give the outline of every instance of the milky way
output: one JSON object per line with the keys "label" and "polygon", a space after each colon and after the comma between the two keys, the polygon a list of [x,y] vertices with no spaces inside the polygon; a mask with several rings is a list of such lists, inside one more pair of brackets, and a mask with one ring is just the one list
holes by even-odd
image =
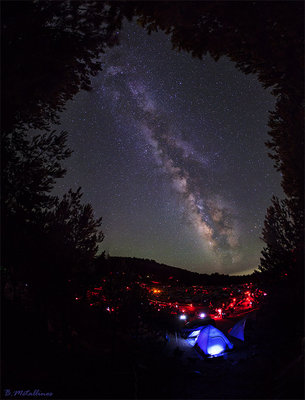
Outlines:
{"label": "milky way", "polygon": [[267,138],[267,114],[274,104],[272,96],[261,88],[256,79],[239,73],[227,59],[215,63],[208,57],[202,61],[192,59],[188,54],[172,52],[168,37],[160,33],[149,36],[134,24],[126,24],[121,35],[121,45],[103,55],[103,71],[93,80],[93,92],[81,92],[62,115],[62,127],[70,132],[70,144],[75,153],[67,163],[68,175],[57,187],[58,192],[81,185],[85,193],[84,198],[92,203],[97,214],[104,217],[103,229],[106,237],[101,249],[110,250],[110,254],[151,258],[161,262],[202,272],[217,272],[235,273],[253,270],[257,265],[262,244],[259,239],[265,211],[273,193],[280,194],[279,177],[273,169],[264,144]]}
{"label": "milky way", "polygon": [[[190,222],[202,240],[202,245],[208,255],[212,251],[219,259],[214,261],[218,264],[224,254],[230,257],[230,262],[241,261],[241,256],[238,250],[239,246],[237,225],[230,206],[225,205],[224,200],[216,194],[207,194],[201,191],[196,178],[201,169],[210,169],[209,156],[198,152],[192,144],[181,138],[181,132],[176,132],[175,128],[171,126],[167,114],[161,111],[143,82],[139,81],[135,72],[130,68],[120,65],[109,67],[106,71],[106,75],[119,76],[125,83],[129,91],[129,99],[134,100],[137,118],[134,122],[134,126],[145,139],[150,148],[156,163],[169,178],[172,186],[177,193],[183,200],[186,220]],[[112,81],[110,86],[107,90],[113,102],[118,102],[122,94],[116,90],[111,92]],[[191,173],[188,163],[196,163],[196,175]]]}

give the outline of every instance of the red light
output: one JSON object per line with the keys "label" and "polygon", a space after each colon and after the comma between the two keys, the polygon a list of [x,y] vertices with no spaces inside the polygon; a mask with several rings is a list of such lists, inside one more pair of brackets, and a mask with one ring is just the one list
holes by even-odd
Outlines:
{"label": "red light", "polygon": [[75,300],[79,300],[78,296],[77,298],[76,296]]}
{"label": "red light", "polygon": [[91,306],[93,306],[92,302],[90,305]]}

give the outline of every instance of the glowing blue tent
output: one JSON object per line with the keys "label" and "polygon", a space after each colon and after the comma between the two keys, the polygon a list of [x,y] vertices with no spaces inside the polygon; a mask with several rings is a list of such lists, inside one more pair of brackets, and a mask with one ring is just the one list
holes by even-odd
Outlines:
{"label": "glowing blue tent", "polygon": [[229,334],[234,337],[241,340],[242,341],[244,341],[244,334],[245,326],[247,318],[245,317],[239,321],[229,330]]}
{"label": "glowing blue tent", "polygon": [[211,325],[207,325],[202,328],[199,334],[197,339],[196,344],[206,355],[214,356],[221,355],[225,351],[233,348],[233,345],[223,333],[215,327]]}

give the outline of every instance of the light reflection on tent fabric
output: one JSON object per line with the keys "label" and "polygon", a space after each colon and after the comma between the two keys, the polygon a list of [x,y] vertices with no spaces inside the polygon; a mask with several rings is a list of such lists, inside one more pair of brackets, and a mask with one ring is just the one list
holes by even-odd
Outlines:
{"label": "light reflection on tent fabric", "polygon": [[195,330],[190,333],[188,337],[191,338],[196,338],[196,340],[201,330],[200,328],[199,330]]}

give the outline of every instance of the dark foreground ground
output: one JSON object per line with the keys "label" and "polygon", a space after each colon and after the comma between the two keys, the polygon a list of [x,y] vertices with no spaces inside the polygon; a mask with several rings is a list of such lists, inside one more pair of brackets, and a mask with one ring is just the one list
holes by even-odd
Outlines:
{"label": "dark foreground ground", "polygon": [[[153,398],[174,399],[185,398],[212,399],[247,399],[304,398],[303,384],[304,360],[302,350],[297,343],[289,343],[283,334],[272,338],[273,332],[261,332],[264,325],[264,316],[259,320],[255,321],[253,330],[248,337],[248,344],[237,343],[235,350],[224,357],[212,359],[204,359],[182,339],[171,333],[166,341],[161,331],[153,330],[149,331],[143,326],[138,333],[111,328],[98,318],[97,311],[77,312],[78,327],[73,327],[72,334],[73,340],[66,346],[45,335],[43,328],[36,315],[17,306],[6,302],[3,306],[3,319],[6,323],[3,327],[2,341],[5,345],[2,351],[2,398],[5,398],[5,390],[31,390],[38,389],[42,392],[53,392],[53,399]],[[235,321],[221,321],[217,326],[225,332]],[[287,329],[287,323],[280,328]]]}

